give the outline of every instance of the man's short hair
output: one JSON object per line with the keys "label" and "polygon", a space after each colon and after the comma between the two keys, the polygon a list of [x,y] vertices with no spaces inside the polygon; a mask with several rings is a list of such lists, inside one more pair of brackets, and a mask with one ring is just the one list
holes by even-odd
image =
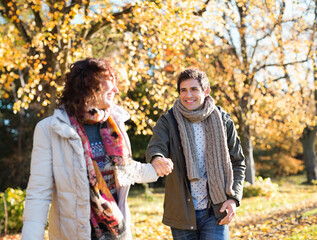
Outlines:
{"label": "man's short hair", "polygon": [[188,68],[186,69],[180,73],[180,74],[177,81],[177,90],[179,94],[180,92],[180,86],[181,82],[182,82],[189,79],[193,79],[197,80],[202,88],[203,91],[205,91],[210,84],[209,85],[209,81],[205,72],[201,71],[196,68]]}

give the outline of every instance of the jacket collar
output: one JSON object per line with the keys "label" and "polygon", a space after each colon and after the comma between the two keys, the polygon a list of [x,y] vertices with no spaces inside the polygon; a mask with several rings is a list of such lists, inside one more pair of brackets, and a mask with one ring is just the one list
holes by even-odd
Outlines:
{"label": "jacket collar", "polygon": [[125,122],[130,119],[130,114],[122,107],[114,104],[112,107],[111,111],[111,115],[117,123],[122,122],[124,123]]}
{"label": "jacket collar", "polygon": [[63,108],[55,109],[54,113],[52,117],[51,126],[52,130],[62,137],[65,138],[75,139],[79,139],[80,138],[76,131],[72,126],[69,119],[67,114],[64,108],[62,107]]}
{"label": "jacket collar", "polygon": [[[62,108],[55,109],[53,116],[52,115],[51,127],[53,130],[55,132],[63,138],[78,139],[80,138],[76,130],[71,124],[66,111],[64,107],[60,107]],[[122,108],[122,107],[117,105],[113,105],[111,110],[111,114],[116,122],[118,123],[127,121],[130,117],[129,113]]]}

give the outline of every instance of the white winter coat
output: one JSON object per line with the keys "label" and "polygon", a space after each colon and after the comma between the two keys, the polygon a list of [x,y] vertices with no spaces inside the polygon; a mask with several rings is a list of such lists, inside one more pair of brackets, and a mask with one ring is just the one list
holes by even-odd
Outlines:
{"label": "white winter coat", "polygon": [[[52,116],[44,119],[38,123],[35,129],[31,165],[31,172],[28,185],[26,192],[26,198],[23,219],[24,223],[22,231],[22,240],[39,240],[44,238],[44,230],[47,223],[47,215],[49,211],[49,236],[50,240],[79,240],[91,238],[89,184],[88,180],[85,160],[81,140],[75,129],[71,125],[65,110],[57,109]],[[119,169],[115,169],[117,192],[119,201],[118,205],[124,215],[129,228],[129,239],[132,239],[130,228],[130,215],[127,203],[127,198],[130,185],[136,182],[151,182],[156,181],[158,177],[154,169],[151,164],[143,164],[134,161],[130,172],[123,172]],[[112,116],[117,123],[129,147],[130,143],[127,134],[124,129],[124,122],[129,118],[129,114],[120,107],[114,105],[112,111]],[[122,177],[120,177],[128,174],[129,180],[121,181]]]}

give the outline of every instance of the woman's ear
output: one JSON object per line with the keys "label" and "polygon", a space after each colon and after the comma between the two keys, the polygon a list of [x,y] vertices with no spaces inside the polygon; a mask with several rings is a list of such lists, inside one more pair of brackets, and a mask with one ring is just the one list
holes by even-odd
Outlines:
{"label": "woman's ear", "polygon": [[205,96],[210,95],[210,91],[211,92],[210,86],[207,86],[206,90],[203,92],[205,92]]}

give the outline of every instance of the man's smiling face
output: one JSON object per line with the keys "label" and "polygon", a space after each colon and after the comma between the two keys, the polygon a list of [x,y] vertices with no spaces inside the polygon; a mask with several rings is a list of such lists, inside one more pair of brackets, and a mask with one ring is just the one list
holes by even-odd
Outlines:
{"label": "man's smiling face", "polygon": [[203,104],[206,96],[209,95],[210,91],[210,87],[207,87],[205,91],[204,91],[199,83],[196,79],[191,78],[186,80],[185,80],[180,83],[180,100],[182,104],[187,110],[192,111],[199,109]]}

